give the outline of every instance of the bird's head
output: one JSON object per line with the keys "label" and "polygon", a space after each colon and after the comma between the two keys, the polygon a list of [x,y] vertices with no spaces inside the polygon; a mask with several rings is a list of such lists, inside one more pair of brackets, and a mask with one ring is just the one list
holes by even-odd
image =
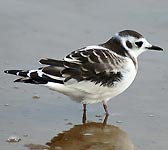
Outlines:
{"label": "bird's head", "polygon": [[143,52],[147,50],[155,50],[162,51],[163,49],[157,46],[155,46],[151,44],[139,33],[135,31],[129,30],[125,30],[115,34],[115,36],[111,39],[118,39],[120,43],[121,45],[122,43],[122,47],[123,47],[127,50],[131,52],[135,52],[133,53],[137,56],[136,57],[142,53]]}

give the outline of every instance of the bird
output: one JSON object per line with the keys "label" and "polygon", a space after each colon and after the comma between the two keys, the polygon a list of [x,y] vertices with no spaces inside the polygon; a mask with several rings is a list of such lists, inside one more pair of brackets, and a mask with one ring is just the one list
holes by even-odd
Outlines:
{"label": "bird", "polygon": [[73,100],[79,103],[83,104],[83,111],[86,112],[86,108],[87,104],[97,103],[102,102],[106,115],[109,115],[107,104],[109,100],[120,94],[128,88],[134,80],[137,73],[138,67],[138,63],[137,59],[140,54],[147,50],[151,50],[164,51],[161,47],[150,44],[145,38],[145,37],[136,31],[132,30],[124,30],[115,34],[108,40],[102,44],[87,46],[73,51],[67,55],[61,60],[50,58],[43,58],[39,61],[43,66],[37,69],[29,70],[5,70],[4,73],[20,76],[20,78],[16,79],[14,82],[28,83],[33,84],[37,84],[45,86],[52,90],[56,91],[68,96]]}

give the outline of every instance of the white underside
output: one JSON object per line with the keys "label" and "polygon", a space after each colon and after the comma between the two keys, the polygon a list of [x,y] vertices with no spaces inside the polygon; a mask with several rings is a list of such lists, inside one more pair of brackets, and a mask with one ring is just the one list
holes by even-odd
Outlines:
{"label": "white underside", "polygon": [[100,84],[95,84],[94,82],[86,81],[76,82],[72,80],[71,80],[66,84],[61,84],[50,82],[46,84],[46,86],[53,90],[57,91],[64,94],[68,96],[72,99],[80,103],[86,104],[91,103],[96,103],[106,101],[108,101],[114,97],[118,95],[128,88],[133,81],[136,75],[137,71],[132,61],[130,60],[128,60],[126,67],[124,67],[121,71],[123,78],[121,81],[117,82],[115,82],[114,86],[110,87],[101,86]]}

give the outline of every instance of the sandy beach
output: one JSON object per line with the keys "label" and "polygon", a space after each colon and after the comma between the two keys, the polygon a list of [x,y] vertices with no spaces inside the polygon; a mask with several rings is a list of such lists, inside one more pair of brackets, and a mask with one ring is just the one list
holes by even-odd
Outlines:
{"label": "sandy beach", "polygon": [[[48,1],[44,0],[0,0],[0,74],[0,84],[0,150],[12,150],[47,149],[61,149],[61,141],[57,138],[64,136],[71,139],[75,143],[81,141],[75,137],[80,137],[83,141],[90,141],[88,145],[84,142],[80,144],[87,150],[95,150],[106,144],[100,149],[105,150],[114,147],[110,144],[122,143],[117,150],[132,150],[134,145],[134,150],[167,150],[168,144],[168,69],[168,14],[168,1],[163,0],[157,1],[144,0],[138,1],[129,0],[129,1],[94,0],[90,1],[64,0],[60,1],[56,0],[52,0]],[[98,104],[88,105],[87,114],[87,121],[89,125],[82,125],[82,105],[70,100],[68,97],[41,86],[12,83],[16,77],[4,74],[3,71],[7,69],[33,69],[42,66],[37,62],[42,58],[50,58],[61,59],[67,54],[72,51],[87,45],[93,45],[105,42],[117,32],[125,29],[130,29],[138,31],[146,37],[150,43],[157,45],[163,48],[164,52],[146,52],[139,57],[139,68],[137,76],[134,82],[126,91],[109,102],[108,106],[110,114],[105,127],[103,126],[104,112],[102,104]],[[7,142],[8,138],[15,135],[21,139],[19,142]],[[87,131],[82,138],[78,131]],[[89,137],[94,134],[102,138]],[[80,150],[79,146],[71,148]],[[116,140],[106,140],[113,137]],[[66,146],[70,148],[69,140]],[[91,145],[89,148],[85,146]],[[102,132],[102,125],[104,130]]]}

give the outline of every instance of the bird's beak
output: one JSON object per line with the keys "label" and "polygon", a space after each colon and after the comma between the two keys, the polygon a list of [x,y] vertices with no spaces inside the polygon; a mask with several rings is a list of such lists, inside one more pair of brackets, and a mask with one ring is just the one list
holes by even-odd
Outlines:
{"label": "bird's beak", "polygon": [[163,51],[163,49],[157,46],[151,45],[153,46],[147,47],[146,48],[146,49],[153,50]]}

